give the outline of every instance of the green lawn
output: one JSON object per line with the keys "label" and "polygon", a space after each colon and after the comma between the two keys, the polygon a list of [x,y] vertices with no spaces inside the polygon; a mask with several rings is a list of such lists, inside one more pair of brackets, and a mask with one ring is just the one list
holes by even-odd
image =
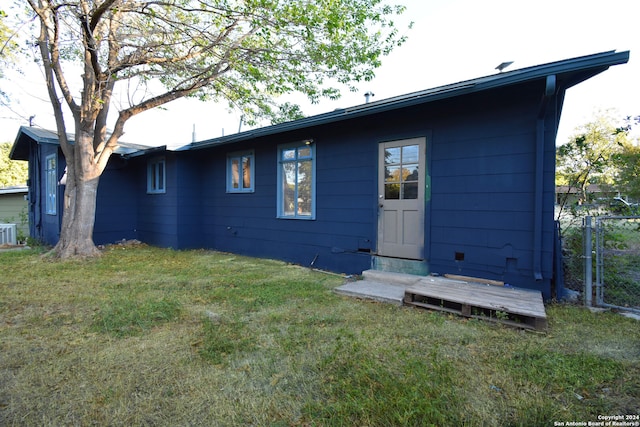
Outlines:
{"label": "green lawn", "polygon": [[357,300],[337,295],[331,290],[342,283],[342,278],[271,260],[262,260],[206,251],[176,251],[140,246],[112,246],[99,259],[89,261],[52,262],[35,251],[0,252],[0,425],[122,425],[403,426],[538,426],[570,421],[597,421],[598,415],[640,414],[640,322],[612,313],[592,313],[576,306],[548,305],[549,328],[546,333],[528,332],[490,323],[420,310]]}

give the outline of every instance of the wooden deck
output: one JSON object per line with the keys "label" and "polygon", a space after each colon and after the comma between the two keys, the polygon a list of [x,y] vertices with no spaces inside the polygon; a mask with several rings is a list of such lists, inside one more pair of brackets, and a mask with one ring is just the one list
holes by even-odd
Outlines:
{"label": "wooden deck", "polygon": [[475,283],[438,277],[425,277],[405,290],[403,303],[407,305],[457,314],[462,316],[492,321],[515,327],[528,329],[543,330],[547,327],[546,313],[540,292],[509,287]]}

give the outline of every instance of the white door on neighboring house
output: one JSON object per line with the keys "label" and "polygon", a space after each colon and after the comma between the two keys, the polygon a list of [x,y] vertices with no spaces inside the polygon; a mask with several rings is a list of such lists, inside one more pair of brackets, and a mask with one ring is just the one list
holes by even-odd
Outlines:
{"label": "white door on neighboring house", "polygon": [[425,191],[426,155],[426,137],[380,143],[379,151],[378,204],[379,208],[378,229],[378,255],[392,257],[419,260],[424,259]]}

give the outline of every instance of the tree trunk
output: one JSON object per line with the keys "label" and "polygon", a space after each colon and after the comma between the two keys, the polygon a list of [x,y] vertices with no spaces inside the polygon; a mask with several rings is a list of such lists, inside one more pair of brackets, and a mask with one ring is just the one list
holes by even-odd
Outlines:
{"label": "tree trunk", "polygon": [[64,198],[63,218],[60,238],[53,251],[56,256],[61,258],[82,257],[91,257],[101,254],[93,242],[93,235],[99,177],[87,180],[73,179],[67,181]]}

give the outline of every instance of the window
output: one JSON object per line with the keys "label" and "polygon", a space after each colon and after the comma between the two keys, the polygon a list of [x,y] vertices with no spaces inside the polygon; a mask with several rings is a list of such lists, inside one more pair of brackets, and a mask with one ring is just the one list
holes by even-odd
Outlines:
{"label": "window", "polygon": [[386,148],[384,153],[385,181],[385,199],[396,199],[401,200],[418,198],[419,160],[419,145],[407,145],[400,147],[394,147]]}
{"label": "window", "polygon": [[165,160],[166,159],[162,158],[152,160],[148,163],[147,186],[147,193],[153,194],[164,193],[166,192],[165,187],[166,181],[165,164]]}
{"label": "window", "polygon": [[279,146],[278,151],[278,218],[284,218],[315,219],[315,158],[314,147],[311,141],[305,141],[294,145]]}
{"label": "window", "polygon": [[53,154],[45,157],[45,174],[46,196],[46,204],[45,208],[47,214],[53,215],[57,215],[57,155]]}
{"label": "window", "polygon": [[254,154],[252,150],[251,152],[233,153],[227,157],[227,192],[236,193],[241,193],[254,192]]}

